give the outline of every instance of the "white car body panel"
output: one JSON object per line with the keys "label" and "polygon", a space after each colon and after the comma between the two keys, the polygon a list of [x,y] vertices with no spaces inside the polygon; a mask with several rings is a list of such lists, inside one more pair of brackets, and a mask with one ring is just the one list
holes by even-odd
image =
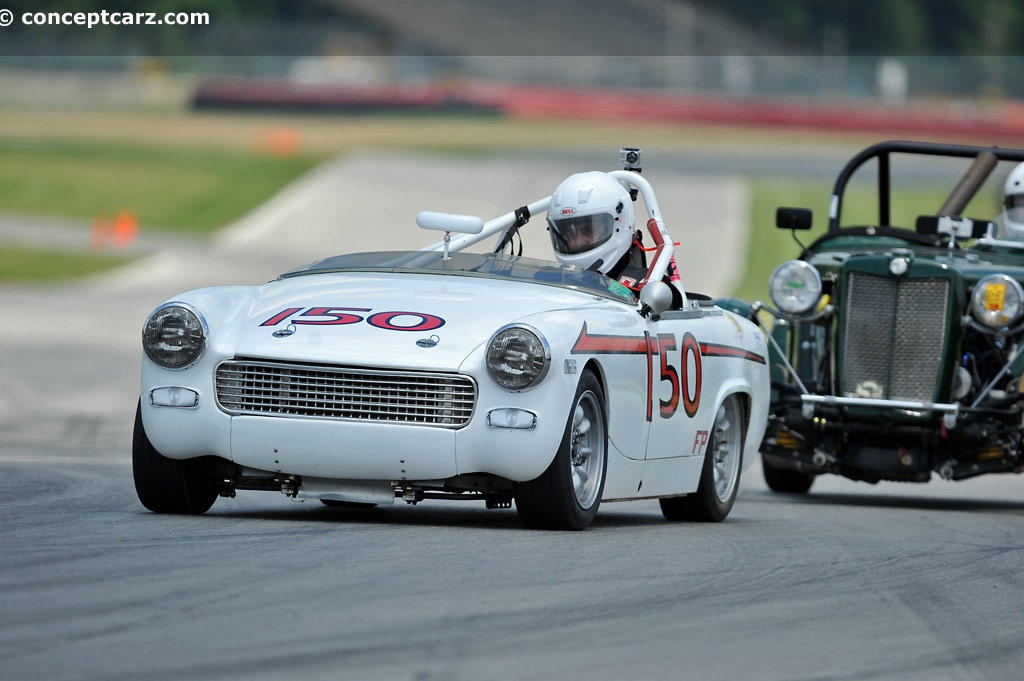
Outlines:
{"label": "white car body panel", "polygon": [[[185,292],[169,300],[199,312],[208,327],[202,354],[187,367],[171,370],[143,357],[141,416],[147,438],[162,457],[179,460],[216,456],[251,474],[302,480],[288,487],[293,496],[385,504],[409,486],[462,493],[490,478],[512,483],[533,480],[546,471],[560,446],[581,375],[592,370],[603,387],[607,420],[607,469],[603,499],[616,500],[685,495],[697,490],[711,429],[725,397],[740,394],[747,418],[742,467],[753,463],[766,426],[769,395],[766,339],[754,324],[705,300],[686,299],[682,309],[653,314],[614,281],[575,268],[508,256],[474,256],[477,260],[442,260],[443,254],[505,229],[506,215],[477,231],[425,251],[340,256],[256,287],[213,287]],[[281,364],[310,372],[301,379],[315,384],[321,372],[349,371],[400,372],[458,377],[474,391],[472,414],[464,425],[395,422],[385,416],[333,417],[224,407],[218,397],[218,367],[233,367],[237,359],[276,376]],[[551,360],[544,378],[526,390],[512,392],[497,385],[486,370],[486,345],[497,331],[508,324],[526,325],[545,339]],[[222,386],[273,404],[295,401],[291,376],[265,389],[257,378],[221,379]],[[182,389],[199,396],[195,406],[158,406],[150,397],[160,388]],[[511,409],[536,421],[532,428],[497,427],[488,423],[492,410]],[[667,261],[660,251],[651,267],[663,274]],[[430,214],[430,228],[444,227],[444,220]],[[412,379],[405,375],[394,378],[396,385]],[[651,229],[664,227],[652,216]]]}
{"label": "white car body panel", "polygon": [[[715,307],[665,315],[660,321],[648,322],[630,305],[580,292],[529,283],[437,275],[311,274],[253,287],[208,288],[182,294],[174,299],[202,311],[211,328],[208,346],[197,362],[186,369],[166,370],[146,360],[143,370],[143,396],[156,386],[184,386],[200,394],[197,409],[157,407],[143,401],[143,418],[150,440],[164,456],[180,459],[212,454],[255,469],[322,478],[352,480],[437,480],[467,473],[487,473],[517,481],[532,479],[545,470],[559,444],[579,373],[589,360],[595,362],[605,383],[612,453],[631,461],[703,457],[707,431],[711,428],[717,404],[731,391],[754,397],[751,424],[762,423],[766,383],[751,360],[703,356],[696,415],[684,416],[682,398],[671,417],[661,417],[661,402],[670,402],[673,382],[660,377],[663,350],[669,367],[679,372],[684,332],[703,344],[708,338],[765,357],[764,339],[752,324]],[[213,377],[218,362],[236,357],[460,373],[474,377],[479,403],[468,426],[458,429],[276,416],[229,415],[218,408]],[[540,386],[519,393],[502,390],[488,377],[483,360],[484,346],[495,330],[513,320],[539,329],[551,345],[552,369]],[[416,324],[426,315],[444,319],[444,326],[426,331],[380,329],[366,322],[327,325],[331,315],[291,316],[285,321],[302,322],[290,336],[274,337],[283,324],[263,325],[291,308],[303,311],[319,308],[370,318],[377,313],[412,311],[418,314],[377,318],[392,323]],[[488,409],[519,406],[538,415],[534,430],[497,429],[486,426]],[[642,495],[691,492],[697,478],[683,476],[667,490],[645,480]],[[608,491],[614,498],[630,496],[626,489],[609,476]],[[649,359],[652,373],[652,419],[646,419]],[[433,335],[440,339],[434,347],[420,348],[415,341]],[[655,339],[651,354],[641,350],[646,334]],[[576,361],[577,373],[565,374],[565,359]],[[688,376],[696,371],[695,355],[690,352]],[[758,433],[750,431],[747,443],[758,442]]]}

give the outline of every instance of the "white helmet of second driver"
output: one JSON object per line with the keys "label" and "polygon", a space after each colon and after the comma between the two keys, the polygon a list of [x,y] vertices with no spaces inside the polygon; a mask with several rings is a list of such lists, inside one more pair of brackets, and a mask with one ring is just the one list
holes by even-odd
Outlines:
{"label": "white helmet of second driver", "polygon": [[1015,167],[1008,175],[1004,185],[1004,209],[1001,227],[1005,231],[1004,238],[1024,241],[1024,162]]}
{"label": "white helmet of second driver", "polygon": [[552,195],[548,211],[549,231],[556,257],[561,263],[590,268],[600,260],[597,270],[604,273],[614,266],[629,249],[634,237],[635,225],[635,213],[630,194],[622,184],[604,172],[590,171],[572,175],[559,184]]}

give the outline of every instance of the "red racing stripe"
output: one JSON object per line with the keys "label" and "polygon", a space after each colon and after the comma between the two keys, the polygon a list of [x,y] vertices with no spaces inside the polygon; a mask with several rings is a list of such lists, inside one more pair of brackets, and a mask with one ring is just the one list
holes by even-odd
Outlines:
{"label": "red racing stripe", "polygon": [[648,354],[648,339],[643,336],[630,336],[590,334],[587,331],[587,326],[585,322],[579,335],[571,350],[572,354],[584,353],[603,354]]}
{"label": "red racing stripe", "polygon": [[731,357],[757,362],[755,363],[766,364],[766,359],[762,356],[756,353],[748,351],[742,348],[711,343],[700,343],[700,348],[702,356],[709,357]]}

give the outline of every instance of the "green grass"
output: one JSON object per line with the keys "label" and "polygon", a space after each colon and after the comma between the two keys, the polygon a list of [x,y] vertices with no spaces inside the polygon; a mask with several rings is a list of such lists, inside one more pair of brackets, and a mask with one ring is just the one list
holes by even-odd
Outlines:
{"label": "green grass", "polygon": [[0,139],[0,211],[77,218],[86,229],[97,216],[110,217],[125,209],[135,211],[141,226],[174,231],[185,234],[205,235],[239,218],[317,164],[322,158],[306,155],[281,158],[239,151],[68,141]]}
{"label": "green grass", "polygon": [[0,283],[40,283],[82,277],[105,271],[129,262],[131,258],[107,255],[27,248],[18,245],[0,244]]}
{"label": "green grass", "polygon": [[[251,150],[252,122],[247,118],[231,119],[229,126],[220,118],[187,119],[168,140],[156,123],[140,128],[153,134],[149,143],[134,119],[104,123],[111,134],[122,129],[135,133],[117,141],[67,137],[67,130],[52,136],[0,136],[0,212],[31,214],[77,219],[87,230],[97,218],[111,218],[123,210],[134,210],[143,230],[155,229],[202,237],[242,217],[333,153],[364,145],[382,144],[381,134],[398,147],[415,148],[425,142],[420,124],[415,133],[402,127],[406,137],[396,138],[396,129],[367,121],[339,130],[346,121],[333,121],[327,128],[303,130],[303,139],[313,139],[312,147],[325,152],[278,158]],[[790,233],[774,227],[775,210],[781,205],[812,208],[816,229],[797,235],[806,244],[824,232],[833,177],[811,179],[751,179],[750,239],[744,276],[734,295],[750,300],[767,298],[767,279],[776,265],[800,252]],[[24,250],[0,246],[8,256],[0,260],[0,281],[49,279],[104,270],[119,261],[102,254],[34,253],[33,257],[12,255]],[[876,208],[872,187],[852,186],[844,206],[844,223],[871,222]],[[512,124],[487,121],[483,135],[494,148],[503,148],[495,136]],[[440,133],[452,126],[450,120],[440,132],[432,130],[425,138],[442,148],[465,149]],[[938,207],[944,195],[928,189],[910,192],[914,200],[924,200]],[[967,209],[970,215],[991,216],[996,210],[993,203]],[[467,126],[486,124],[460,122],[454,129],[464,136]],[[549,128],[527,130],[532,138]],[[901,217],[903,204],[896,203],[894,213]],[[230,145],[217,145],[213,141],[229,139]]]}

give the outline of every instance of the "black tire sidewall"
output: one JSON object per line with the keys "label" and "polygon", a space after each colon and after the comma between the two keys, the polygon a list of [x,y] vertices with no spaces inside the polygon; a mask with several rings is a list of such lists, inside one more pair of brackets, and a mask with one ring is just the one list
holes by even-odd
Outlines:
{"label": "black tire sidewall", "polygon": [[[566,424],[557,452],[545,472],[533,480],[517,484],[515,497],[517,511],[524,524],[533,528],[579,530],[586,529],[593,521],[599,509],[607,475],[608,453],[607,408],[603,390],[600,383],[591,371],[585,371],[579,382],[567,417]],[[579,505],[573,486],[571,457],[573,420],[576,409],[582,398],[588,392],[593,394],[599,406],[602,430],[604,437],[600,478],[594,503],[587,509]]]}
{"label": "black tire sidewall", "polygon": [[137,496],[144,507],[155,513],[198,514],[205,513],[217,499],[218,491],[215,479],[206,471],[201,459],[180,461],[163,456],[150,442],[142,420],[140,399],[136,412],[132,447],[133,477]]}
{"label": "black tire sidewall", "polygon": [[[722,501],[718,495],[714,479],[713,448],[716,441],[714,437],[710,438],[705,452],[697,492],[686,496],[661,499],[660,504],[664,516],[669,520],[678,521],[721,522],[729,515],[737,497],[743,472],[743,451],[746,434],[746,420],[743,400],[737,395],[728,395],[725,400],[733,399],[736,407],[735,418],[739,424],[739,460],[734,486],[728,499]],[[717,415],[712,429],[717,429],[718,421]]]}
{"label": "black tire sidewall", "polygon": [[761,460],[763,477],[768,488],[773,492],[787,494],[806,494],[813,484],[815,476],[811,474],[803,473],[799,471],[786,469],[773,465],[762,456]]}

